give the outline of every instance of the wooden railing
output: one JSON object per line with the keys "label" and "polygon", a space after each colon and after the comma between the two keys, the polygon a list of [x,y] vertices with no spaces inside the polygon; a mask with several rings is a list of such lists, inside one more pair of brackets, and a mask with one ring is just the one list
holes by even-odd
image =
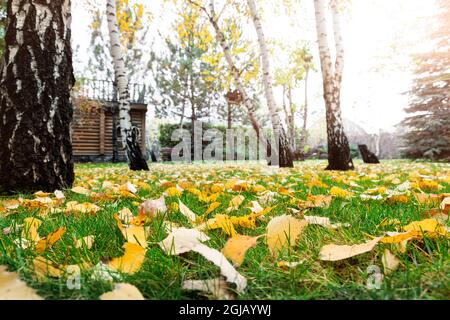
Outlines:
{"label": "wooden railing", "polygon": [[[86,97],[93,100],[105,102],[117,102],[118,98],[118,95],[114,85],[114,81],[105,80],[83,79],[80,84],[77,90],[76,94]],[[147,86],[142,84],[130,83],[129,85],[130,101],[131,103],[140,104],[146,104]]]}

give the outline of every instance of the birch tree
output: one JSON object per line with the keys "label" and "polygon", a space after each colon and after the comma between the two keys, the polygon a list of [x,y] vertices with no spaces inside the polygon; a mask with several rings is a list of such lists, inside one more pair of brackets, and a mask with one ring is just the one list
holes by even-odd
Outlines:
{"label": "birch tree", "polygon": [[340,23],[340,17],[338,5],[338,0],[331,0],[330,2],[334,39],[336,50],[336,56],[335,61],[332,61],[328,40],[328,36],[326,5],[329,0],[314,0],[316,21],[316,29],[317,33],[323,80],[323,86],[326,109],[327,134],[328,150],[328,170],[350,170],[354,169],[347,137],[344,131],[343,123],[341,114],[340,101],[342,77],[344,66],[344,49]]}
{"label": "birch tree", "polygon": [[[225,59],[231,72],[231,74],[237,88],[242,96],[243,104],[247,111],[250,122],[254,131],[260,142],[260,148],[264,148],[269,153],[273,152],[271,145],[265,136],[263,131],[255,115],[256,108],[242,81],[240,72],[233,60],[229,45],[222,30],[221,29],[219,23],[219,17],[216,13],[214,2],[214,0],[209,0],[208,9],[200,4],[192,0],[188,0],[191,4],[200,8],[206,15],[214,30],[216,39],[223,51]],[[278,160],[277,158],[276,161],[270,161],[270,164],[274,165]]]}
{"label": "birch tree", "polygon": [[138,141],[138,129],[132,125],[130,111],[130,97],[128,89],[128,79],[126,71],[124,55],[121,47],[119,27],[118,28],[116,13],[116,5],[115,0],[107,0],[106,8],[110,41],[110,49],[113,62],[116,89],[118,90],[119,120],[122,144],[125,150],[129,165],[131,170],[148,170],[148,166],[142,154]]}
{"label": "birch tree", "polygon": [[36,0],[9,0],[7,6],[6,45],[0,72],[0,192],[31,192],[40,190],[52,192],[56,189],[72,186],[74,178],[70,132],[73,110],[70,95],[74,82],[72,63],[71,36],[71,0],[40,1]]}
{"label": "birch tree", "polygon": [[256,30],[260,51],[263,73],[262,77],[263,85],[271,120],[275,138],[278,143],[278,147],[279,163],[280,167],[293,167],[293,151],[290,146],[286,131],[281,121],[280,115],[282,111],[280,106],[277,106],[274,96],[272,84],[272,79],[270,67],[269,53],[260,17],[254,0],[246,0],[249,7],[251,16]]}

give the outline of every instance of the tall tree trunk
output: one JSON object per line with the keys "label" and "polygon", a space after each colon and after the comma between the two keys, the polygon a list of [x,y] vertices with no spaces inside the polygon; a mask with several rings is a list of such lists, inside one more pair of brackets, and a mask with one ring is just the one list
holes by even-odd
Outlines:
{"label": "tall tree trunk", "polygon": [[232,129],[232,105],[229,101],[227,104],[227,127],[228,129]]}
{"label": "tall tree trunk", "polygon": [[256,30],[261,55],[263,74],[263,84],[266,98],[270,114],[273,129],[275,138],[279,141],[279,167],[293,167],[293,156],[286,133],[286,131],[280,119],[281,109],[276,104],[273,91],[268,50],[261,22],[256,5],[254,0],[246,0],[250,9],[250,13]]}
{"label": "tall tree trunk", "polygon": [[303,154],[305,152],[305,148],[307,144],[307,130],[308,110],[308,90],[309,72],[309,68],[306,69],[305,80],[305,93],[304,91],[305,97],[304,104],[303,117],[302,138],[301,143],[300,150]]}
{"label": "tall tree trunk", "polygon": [[117,120],[118,106],[116,102],[115,101],[112,107],[112,131],[113,129],[112,136],[112,162],[115,163],[119,162],[118,138],[118,128],[119,128]]}
{"label": "tall tree trunk", "polygon": [[256,118],[255,113],[256,109],[253,103],[247,93],[240,77],[239,70],[234,64],[230,48],[226,41],[225,37],[216,19],[216,15],[214,5],[214,0],[210,0],[209,5],[209,12],[207,12],[208,17],[210,22],[214,29],[216,34],[216,38],[220,45],[224,53],[225,58],[229,67],[234,81],[238,89],[242,96],[244,105],[247,110],[247,114],[254,130],[259,140],[260,144],[260,148],[263,148],[268,151],[268,155],[272,150],[271,145],[265,136]]}
{"label": "tall tree trunk", "polygon": [[328,165],[327,170],[351,170],[355,168],[352,161],[348,139],[344,131],[340,105],[340,96],[342,75],[344,64],[344,54],[337,1],[331,0],[331,6],[333,22],[334,37],[336,48],[336,59],[334,63],[332,61],[330,51],[328,44],[328,38],[325,0],[314,0],[316,20],[316,24],[323,80],[324,96],[326,107],[327,135],[328,145]]}
{"label": "tall tree trunk", "polygon": [[289,107],[288,123],[289,137],[291,145],[291,150],[294,151],[296,150],[296,146],[297,146],[296,142],[295,125],[295,117],[294,119],[295,113],[295,106],[293,102],[292,95],[292,90],[291,86],[289,86],[287,91]]}
{"label": "tall tree trunk", "polygon": [[115,81],[119,96],[118,100],[119,106],[119,119],[122,142],[128,160],[129,166],[131,170],[148,170],[148,166],[144,158],[138,142],[138,129],[132,125],[131,118],[130,96],[128,89],[128,83],[123,52],[121,46],[119,34],[119,28],[117,23],[116,10],[116,5],[115,0],[108,0],[106,5],[108,25],[109,30],[111,55],[113,59],[113,63],[115,74]]}
{"label": "tall tree trunk", "polygon": [[35,0],[9,0],[7,6],[8,21],[6,29],[6,48],[0,75],[0,192],[16,192],[51,191],[72,186],[74,179],[70,125],[72,120],[73,110],[70,93],[74,83],[71,43],[71,5],[70,0],[41,1]]}

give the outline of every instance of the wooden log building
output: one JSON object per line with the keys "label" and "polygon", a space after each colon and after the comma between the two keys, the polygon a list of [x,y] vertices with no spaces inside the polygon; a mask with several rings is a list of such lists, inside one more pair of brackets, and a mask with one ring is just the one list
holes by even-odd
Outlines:
{"label": "wooden log building", "polygon": [[[113,82],[101,80],[89,80],[83,82],[75,95],[74,104],[74,119],[72,125],[72,138],[74,162],[114,162],[125,161],[125,156],[122,145],[120,135],[120,130],[114,130],[114,122],[118,128],[118,111],[115,115],[112,111],[117,110],[117,94],[114,88]],[[129,88],[130,92],[131,112],[132,123],[139,129],[141,149],[145,155],[146,148],[145,141],[147,104],[145,102],[146,87],[143,85],[131,84]],[[114,141],[117,141],[117,147],[114,149]]]}

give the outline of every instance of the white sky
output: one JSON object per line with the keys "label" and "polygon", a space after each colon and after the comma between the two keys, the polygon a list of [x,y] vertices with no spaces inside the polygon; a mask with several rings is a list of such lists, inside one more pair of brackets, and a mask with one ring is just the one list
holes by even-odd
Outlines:
{"label": "white sky", "polygon": [[[423,23],[434,11],[434,0],[353,0],[350,11],[343,17],[343,34],[345,45],[346,57],[342,94],[342,105],[343,116],[363,126],[368,132],[373,133],[383,130],[393,130],[395,125],[404,118],[403,109],[407,106],[408,98],[401,94],[408,90],[411,78],[409,54],[422,50],[425,43],[423,36],[426,29]],[[294,17],[289,19],[279,10],[267,8],[264,15],[264,28],[268,38],[294,44],[300,41],[310,42],[315,58],[317,69],[320,70],[316,41],[313,0],[301,0],[300,5],[296,5]],[[81,71],[87,63],[87,51],[89,40],[88,26],[91,20],[82,8],[83,0],[76,0],[73,6],[73,45],[81,47],[75,59],[75,69]],[[162,0],[153,0],[145,2],[155,18],[149,36],[158,39],[158,31],[163,34],[170,31],[170,14],[161,10]],[[313,120],[324,116],[324,106],[322,95],[321,73],[312,74],[310,85],[310,116]],[[303,87],[299,89],[293,96],[300,104],[303,100]],[[272,69],[283,63],[273,58]],[[280,102],[280,90],[275,90]],[[156,41],[154,45],[159,46],[161,42]],[[247,32],[254,32],[251,28]],[[245,4],[245,0],[239,0]],[[254,27],[250,23],[249,28]]]}

